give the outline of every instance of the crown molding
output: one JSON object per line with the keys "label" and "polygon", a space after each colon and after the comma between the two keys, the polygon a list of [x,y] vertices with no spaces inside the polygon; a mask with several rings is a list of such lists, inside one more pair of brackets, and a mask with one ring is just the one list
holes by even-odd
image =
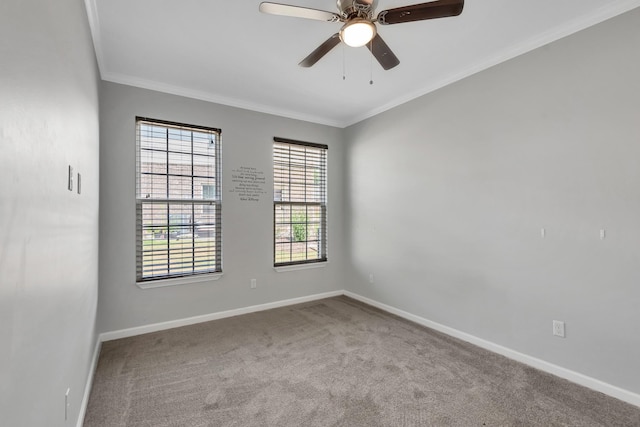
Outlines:
{"label": "crown molding", "polygon": [[104,57],[100,35],[101,31],[100,23],[97,10],[96,0],[85,0],[84,2],[86,10],[93,42],[95,55],[100,75],[102,77],[104,70]]}
{"label": "crown molding", "polygon": [[204,91],[195,90],[154,81],[120,74],[102,71],[101,75],[103,80],[107,81],[141,88],[194,99],[210,102],[223,105],[272,115],[324,125],[341,128],[345,127],[343,122],[334,120],[328,118],[296,112],[289,110],[261,104],[235,98],[227,97]]}
{"label": "crown molding", "polygon": [[603,6],[594,13],[584,15],[562,25],[503,50],[497,54],[438,81],[423,87],[412,93],[397,98],[383,105],[373,109],[363,114],[354,116],[346,120],[343,127],[347,127],[377,115],[415,99],[461,80],[472,75],[556,41],[634,9],[640,6],[640,0],[626,0]]}
{"label": "crown molding", "polygon": [[109,72],[106,68],[100,36],[100,24],[96,0],[84,0],[93,39],[94,48],[101,77],[103,80],[200,100],[272,115],[340,128],[345,128],[382,113],[477,73],[602,22],[634,9],[640,6],[640,0],[623,0],[603,5],[593,13],[586,14],[555,28],[505,49],[499,53],[403,96],[398,97],[384,104],[357,115],[346,117],[342,120],[308,114],[230,97],[226,97],[210,92],[196,90],[122,74]]}

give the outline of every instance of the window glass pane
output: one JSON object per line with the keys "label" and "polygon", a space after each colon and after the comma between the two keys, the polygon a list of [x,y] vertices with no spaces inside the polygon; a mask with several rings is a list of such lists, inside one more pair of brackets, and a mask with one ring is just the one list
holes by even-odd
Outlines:
{"label": "window glass pane", "polygon": [[291,227],[291,207],[287,205],[278,204],[275,208],[275,222],[276,226],[275,231],[275,239],[276,243],[289,242],[292,240]]}
{"label": "window glass pane", "polygon": [[139,131],[140,149],[148,149],[166,151],[167,147],[167,137],[166,139],[167,132],[166,128],[154,126],[146,124],[139,124]]}
{"label": "window glass pane", "polygon": [[140,171],[144,173],[167,174],[166,152],[162,151],[148,150],[141,150],[140,155]]}
{"label": "window glass pane", "polygon": [[186,177],[180,176],[173,176],[168,176],[169,186],[169,199],[192,199],[192,179],[190,176]]}
{"label": "window glass pane", "polygon": [[196,176],[211,177],[215,176],[215,158],[211,157],[212,156],[193,155],[193,159],[194,175]]}
{"label": "window glass pane", "polygon": [[166,175],[156,175],[142,174],[140,178],[138,193],[139,193],[138,197],[144,199],[161,199],[167,197],[167,179]]}
{"label": "window glass pane", "polygon": [[217,135],[213,134],[209,134],[194,132],[193,149],[194,154],[208,155],[213,156],[217,145]]}
{"label": "window glass pane", "polygon": [[142,211],[143,238],[146,240],[167,238],[166,237],[168,233],[167,224],[167,215],[168,205],[156,203],[154,204],[142,204]]}
{"label": "window glass pane", "polygon": [[191,153],[191,132],[186,130],[180,129],[168,128],[168,148],[169,152],[186,153]]}
{"label": "window glass pane", "polygon": [[193,174],[192,173],[191,154],[185,153],[176,153],[170,152],[168,155],[169,160],[168,171],[169,174],[180,175],[185,175],[189,176]]}
{"label": "window glass pane", "polygon": [[216,199],[216,192],[215,183],[210,180],[196,179],[196,183],[200,184],[202,191],[202,198],[207,200],[211,200]]}
{"label": "window glass pane", "polygon": [[217,230],[215,226],[220,219],[220,214],[219,205],[216,203],[210,202],[212,203],[204,203],[194,204],[195,232],[201,237],[216,237],[215,234]]}
{"label": "window glass pane", "polygon": [[291,262],[291,243],[277,243],[275,246],[275,260],[276,264],[281,263]]}
{"label": "window glass pane", "polygon": [[307,240],[318,240],[319,236],[321,235],[320,231],[321,225],[321,209],[316,206],[309,206],[307,210],[306,216],[307,222]]}

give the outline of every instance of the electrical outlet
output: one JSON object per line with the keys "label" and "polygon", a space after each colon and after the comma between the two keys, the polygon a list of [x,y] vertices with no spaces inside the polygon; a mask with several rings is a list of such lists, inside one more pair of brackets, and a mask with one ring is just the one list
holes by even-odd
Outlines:
{"label": "electrical outlet", "polygon": [[373,284],[374,282],[374,276],[373,274],[369,274],[369,283]]}
{"label": "electrical outlet", "polygon": [[565,336],[565,323],[562,321],[553,320],[553,335],[556,336],[564,338]]}
{"label": "electrical outlet", "polygon": [[251,279],[251,283],[250,285],[251,289],[255,289],[257,286],[257,280],[255,279]]}

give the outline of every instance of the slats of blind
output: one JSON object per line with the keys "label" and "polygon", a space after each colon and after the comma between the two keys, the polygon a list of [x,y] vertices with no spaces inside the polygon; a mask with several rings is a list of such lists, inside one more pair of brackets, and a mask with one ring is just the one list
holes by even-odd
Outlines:
{"label": "slats of blind", "polygon": [[274,200],[290,202],[305,202],[326,203],[326,149],[276,142],[274,146]]}
{"label": "slats of blind", "polygon": [[[167,127],[146,121],[140,121],[138,125],[138,165],[137,198],[142,199],[198,199],[203,197],[203,188],[208,187],[220,188],[216,183],[220,180],[217,175],[218,165],[220,133],[215,129],[208,132],[191,130],[185,127],[179,128]],[[219,198],[219,191],[215,191],[213,198]]]}
{"label": "slats of blind", "polygon": [[220,204],[216,202],[207,204],[191,202],[175,204],[169,204],[138,202],[137,207],[137,222],[143,226],[137,228],[138,248],[136,256],[139,280],[180,276],[221,271],[221,236],[220,232],[221,216]]}
{"label": "slats of blind", "polygon": [[220,133],[218,129],[184,125],[139,118],[137,124],[137,195],[136,228],[137,246],[136,257],[138,281],[221,271],[221,212],[220,189]]}
{"label": "slats of blind", "polygon": [[280,138],[274,138],[273,166],[274,170],[274,265],[285,265],[326,261],[327,237],[326,192],[327,170],[327,146],[310,143],[300,143]]}

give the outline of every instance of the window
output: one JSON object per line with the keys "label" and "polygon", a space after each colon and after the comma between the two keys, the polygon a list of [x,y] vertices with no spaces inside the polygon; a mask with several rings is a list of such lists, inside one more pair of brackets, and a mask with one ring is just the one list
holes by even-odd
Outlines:
{"label": "window", "polygon": [[327,209],[326,202],[327,146],[318,144],[274,138],[274,266],[284,266],[327,261]]}
{"label": "window", "polygon": [[137,117],[136,121],[137,147],[136,246],[137,282],[217,272],[221,272],[221,213],[220,174],[221,130]]}

